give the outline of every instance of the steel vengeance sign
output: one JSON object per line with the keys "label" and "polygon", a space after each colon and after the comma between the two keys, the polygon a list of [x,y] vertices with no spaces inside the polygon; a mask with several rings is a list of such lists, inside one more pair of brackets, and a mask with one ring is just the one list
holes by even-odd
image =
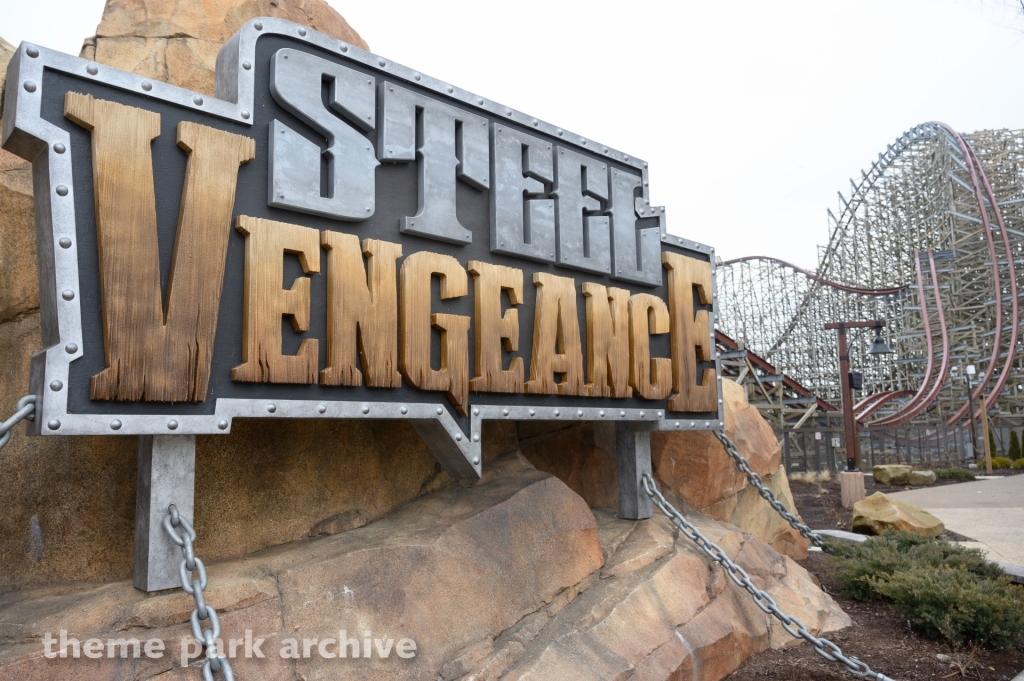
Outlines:
{"label": "steel vengeance sign", "polygon": [[647,163],[290,22],[268,18],[251,21],[221,49],[217,62],[216,99],[24,43],[9,66],[4,107],[3,147],[34,162],[44,352],[32,360],[37,434],[189,434],[230,432],[233,418],[399,418],[411,421],[449,472],[478,476],[483,419],[599,420],[645,422],[648,429],[720,428],[722,415],[713,328],[713,249],[666,233],[664,209],[649,205]]}

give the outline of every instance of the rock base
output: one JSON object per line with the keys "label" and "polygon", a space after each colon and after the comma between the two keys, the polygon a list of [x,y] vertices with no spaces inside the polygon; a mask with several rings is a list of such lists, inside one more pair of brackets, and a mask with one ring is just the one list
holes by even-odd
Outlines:
{"label": "rock base", "polygon": [[[558,479],[533,468],[517,454],[493,463],[479,484],[457,483],[407,504],[389,516],[347,532],[298,541],[238,559],[208,565],[207,601],[220,612],[225,646],[236,638],[234,668],[239,678],[389,680],[462,681],[549,679],[715,679],[724,678],[753,652],[796,643],[712,562],[661,516],[645,521],[625,521],[601,510],[594,516],[583,500]],[[198,660],[185,670],[180,666],[181,646],[190,639],[187,619],[193,600],[179,591],[146,595],[126,581],[96,586],[50,587],[4,596],[0,604],[0,679],[196,679]],[[756,538],[696,514],[693,520],[788,611],[818,634],[846,626],[851,622],[802,567]],[[58,641],[61,630],[75,639],[161,639],[167,646],[160,658],[45,658],[43,640],[48,632]],[[263,659],[245,657],[246,630],[252,642],[262,638]],[[400,657],[398,646],[406,638],[415,642],[415,657]],[[365,652],[364,638],[373,641],[371,656],[352,659],[352,645]],[[349,640],[346,659],[337,658],[339,631]],[[216,538],[200,536],[198,554]]]}

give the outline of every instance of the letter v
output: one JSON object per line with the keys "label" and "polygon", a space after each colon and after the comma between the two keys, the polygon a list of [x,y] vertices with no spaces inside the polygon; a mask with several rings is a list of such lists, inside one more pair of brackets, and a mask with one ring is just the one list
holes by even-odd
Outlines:
{"label": "letter v", "polygon": [[378,657],[385,658],[389,657],[390,652],[394,643],[393,639],[386,639],[386,646],[384,639],[375,639],[374,642]]}
{"label": "letter v", "polygon": [[255,140],[186,121],[177,124],[177,144],[189,154],[183,188],[165,309],[161,287],[151,143],[160,133],[160,114],[69,91],[65,98],[65,116],[90,131],[106,368],[92,377],[90,398],[98,400],[177,402],[202,402],[206,398],[239,166],[255,158]]}

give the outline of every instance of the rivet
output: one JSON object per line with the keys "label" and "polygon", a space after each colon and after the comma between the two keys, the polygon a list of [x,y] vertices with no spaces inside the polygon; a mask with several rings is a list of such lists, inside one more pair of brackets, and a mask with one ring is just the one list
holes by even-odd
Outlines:
{"label": "rivet", "polygon": [[55,430],[59,429],[61,425],[60,421],[56,419],[52,419],[47,423],[49,430]]}
{"label": "rivet", "polygon": [[463,438],[462,434],[460,433],[458,434],[456,434],[455,439],[456,441],[461,442]]}
{"label": "rivet", "polygon": [[583,139],[582,141],[581,139],[581,144],[584,146],[586,146],[587,142],[587,140]]}
{"label": "rivet", "polygon": [[321,414],[325,413],[327,409],[327,405],[322,403],[318,405],[317,409],[318,413],[322,413]]}
{"label": "rivet", "polygon": [[643,166],[644,168],[648,168],[648,163],[646,162],[644,162]]}
{"label": "rivet", "polygon": [[554,416],[559,417],[560,415],[560,411],[559,409],[555,409],[554,412]]}
{"label": "rivet", "polygon": [[657,415],[659,418],[663,417],[663,412],[658,410]]}
{"label": "rivet", "polygon": [[68,193],[68,188],[64,185],[58,185],[56,188],[56,193],[60,196],[66,196]]}
{"label": "rivet", "polygon": [[646,417],[645,416],[645,412],[644,411],[640,411],[642,412],[639,412],[639,416],[642,418]]}
{"label": "rivet", "polygon": [[599,416],[603,418],[605,416],[605,412],[604,410],[600,410],[599,412]]}
{"label": "rivet", "polygon": [[558,136],[563,136],[563,130],[559,129],[557,131]]}
{"label": "rivet", "polygon": [[624,417],[626,416],[626,412],[623,410],[621,411],[620,412],[620,417]]}
{"label": "rivet", "polygon": [[603,148],[603,153],[607,154],[609,151],[607,147]]}
{"label": "rivet", "polygon": [[63,388],[63,384],[60,380],[55,380],[50,383],[50,389],[55,392],[59,391]]}
{"label": "rivet", "polygon": [[507,109],[506,111],[506,115],[511,117],[512,115],[512,111],[511,109]]}
{"label": "rivet", "polygon": [[675,423],[675,427],[678,428],[680,427],[680,422],[676,421]]}
{"label": "rivet", "polygon": [[361,410],[363,414],[367,414],[369,413],[370,409],[369,405],[364,404],[361,409]]}
{"label": "rivet", "polygon": [[507,409],[503,409],[502,414],[507,417],[509,414],[509,410]]}
{"label": "rivet", "polygon": [[384,59],[380,59],[378,62],[379,66],[384,67],[386,66],[386,62]]}
{"label": "rivet", "polygon": [[192,98],[195,105],[199,106],[203,104],[203,98],[200,96],[196,96]]}
{"label": "rivet", "polygon": [[63,291],[61,295],[64,300],[69,301],[73,300],[75,296],[75,292],[69,289]]}
{"label": "rivet", "polygon": [[300,36],[304,36],[306,35],[306,31],[305,28],[300,27],[297,31]]}
{"label": "rivet", "polygon": [[474,434],[473,436],[473,440],[474,442],[478,442],[480,441],[480,437],[479,434]]}
{"label": "rivet", "polygon": [[249,61],[244,61],[242,64],[243,69],[246,70],[250,70],[252,65]]}
{"label": "rivet", "polygon": [[704,422],[705,428],[706,428],[710,426],[710,423],[706,421],[705,424]]}
{"label": "rivet", "polygon": [[579,409],[581,410],[577,410],[577,415],[578,417],[582,417],[583,415],[583,410]]}
{"label": "rivet", "polygon": [[122,426],[122,422],[118,419],[114,419],[110,421],[109,425],[112,430],[119,430]]}
{"label": "rivet", "polygon": [[226,430],[228,426],[228,421],[226,420],[220,420],[217,425],[219,429],[224,430]]}
{"label": "rivet", "polygon": [[532,123],[534,127],[538,127],[539,123],[540,122],[536,119],[534,119],[533,118]]}
{"label": "rivet", "polygon": [[54,151],[59,154],[63,154],[66,150],[66,148],[64,144],[60,143],[57,143],[53,145],[53,147]]}
{"label": "rivet", "polygon": [[534,409],[530,409],[529,412],[528,412],[531,417],[535,415],[535,411]]}
{"label": "rivet", "polygon": [[474,457],[472,461],[473,465],[479,465],[480,461],[479,457]]}
{"label": "rivet", "polygon": [[448,85],[446,89],[448,93],[452,94],[454,90],[452,86]]}
{"label": "rivet", "polygon": [[484,99],[482,98],[478,98],[477,100],[477,104],[479,105],[483,105],[484,103]]}
{"label": "rivet", "polygon": [[167,428],[170,430],[175,430],[177,429],[179,424],[178,424],[177,420],[173,419],[169,419],[167,423]]}
{"label": "rivet", "polygon": [[402,406],[399,411],[403,414],[407,414],[408,413],[408,409],[406,406]]}
{"label": "rivet", "polygon": [[346,53],[348,50],[348,46],[343,44],[342,46],[341,44],[340,50],[342,53]]}
{"label": "rivet", "polygon": [[152,84],[148,81],[144,81],[141,83],[141,87],[143,90],[148,92],[152,90]]}
{"label": "rivet", "polygon": [[65,349],[68,354],[74,354],[78,352],[78,347],[76,343],[71,342],[66,344]]}
{"label": "rivet", "polygon": [[241,112],[241,116],[244,120],[248,120],[250,117],[250,112],[244,110],[242,111]]}
{"label": "rivet", "polygon": [[70,247],[72,243],[71,239],[67,237],[61,237],[58,242],[61,247],[66,249]]}
{"label": "rivet", "polygon": [[473,414],[475,415],[479,415],[480,413],[480,412],[479,408],[474,408],[473,410]]}
{"label": "rivet", "polygon": [[252,26],[258,31],[262,30],[263,26],[262,22],[257,22]]}
{"label": "rivet", "polygon": [[623,160],[627,162],[629,161],[629,157],[628,155],[624,155],[623,158]]}
{"label": "rivet", "polygon": [[96,65],[91,64],[87,66],[87,72],[91,75],[95,75],[98,73],[98,69]]}
{"label": "rivet", "polygon": [[443,412],[443,408],[441,407],[437,407],[436,410],[435,409],[437,415],[441,415]]}
{"label": "rivet", "polygon": [[29,57],[34,58],[38,57],[39,53],[38,50],[34,47],[29,47],[26,49],[26,53]]}
{"label": "rivet", "polygon": [[266,408],[269,413],[275,413],[277,409],[277,408],[276,404],[272,403],[268,403]]}

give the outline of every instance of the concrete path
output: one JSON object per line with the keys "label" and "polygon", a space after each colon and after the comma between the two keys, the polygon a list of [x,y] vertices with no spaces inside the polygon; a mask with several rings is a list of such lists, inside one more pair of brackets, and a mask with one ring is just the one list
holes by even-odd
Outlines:
{"label": "concrete path", "polygon": [[999,478],[892,493],[891,496],[924,509],[941,519],[948,530],[975,540],[964,545],[983,549],[991,560],[1024,565],[1024,474]]}

